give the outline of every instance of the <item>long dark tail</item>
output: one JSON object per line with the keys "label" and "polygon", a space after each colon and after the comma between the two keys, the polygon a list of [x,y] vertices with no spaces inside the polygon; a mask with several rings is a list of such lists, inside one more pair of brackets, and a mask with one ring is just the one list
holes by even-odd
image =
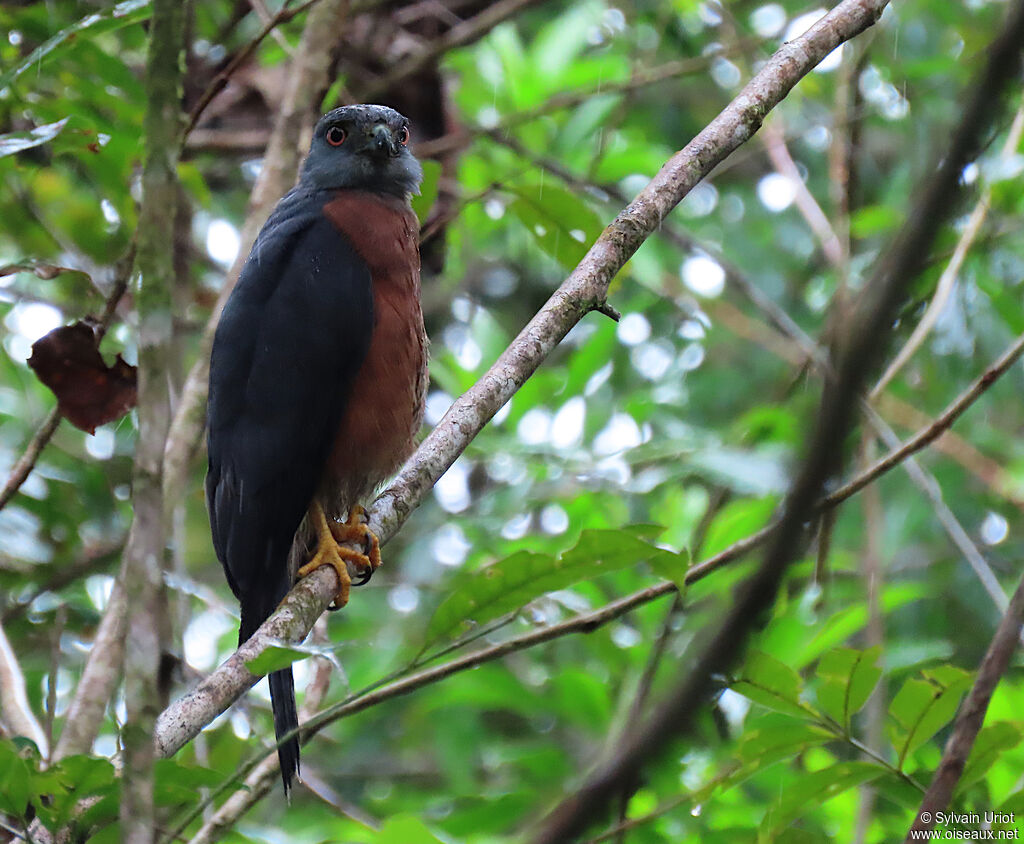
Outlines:
{"label": "long dark tail", "polygon": [[[270,690],[276,738],[280,743],[281,737],[299,727],[292,669],[288,667],[270,674],[268,678]],[[239,633],[239,645],[247,641],[272,612],[287,592],[287,585],[279,597],[274,598],[276,590],[270,590],[252,600],[242,599],[241,604],[241,621]],[[293,780],[299,774],[300,750],[298,736],[294,735],[278,745],[278,755],[285,795],[289,800]]]}

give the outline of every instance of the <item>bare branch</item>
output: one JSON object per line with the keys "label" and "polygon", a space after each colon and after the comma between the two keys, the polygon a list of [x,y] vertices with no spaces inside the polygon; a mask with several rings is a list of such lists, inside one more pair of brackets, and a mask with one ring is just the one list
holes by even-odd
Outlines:
{"label": "bare branch", "polygon": [[53,436],[63,417],[58,408],[54,406],[34,434],[24,452],[15,464],[3,488],[0,492],[0,510],[4,507],[19,490],[33,470],[40,455]]}
{"label": "bare branch", "polygon": [[[873,464],[839,490],[818,502],[818,508],[833,507],[865,488],[872,481],[899,465],[899,461],[932,442],[935,426],[946,428],[1001,375],[1005,373],[1021,353],[1024,342],[1023,336],[988,369],[934,422],[900,448]],[[464,657],[445,670],[444,677],[468,669],[487,661],[567,635],[590,631],[635,608],[675,592],[675,584],[665,582],[633,593],[593,613],[579,616],[564,623],[516,637],[501,645],[500,650],[490,649]],[[204,844],[218,840],[219,835],[270,790],[278,775],[276,753],[272,752],[247,773],[245,784],[247,789],[233,794],[191,840],[191,844]],[[772,535],[774,523],[691,567],[685,577],[686,585],[693,584],[719,569],[742,558],[751,550],[764,544]],[[168,709],[185,721],[194,717],[210,719],[215,716],[210,699],[220,693],[215,687],[194,696],[195,710],[176,704]],[[302,723],[303,734],[307,737],[336,720],[361,709],[352,708],[360,698],[355,695],[338,708],[326,711],[314,721]],[[409,693],[419,686],[389,684],[382,687],[378,703],[395,695]],[[433,670],[419,673],[421,686],[440,679]],[[219,675],[231,663],[230,659],[210,677]],[[162,752],[174,752],[180,745],[163,747]],[[302,621],[292,621],[289,625],[301,630]],[[251,658],[265,643],[244,658]],[[228,681],[222,677],[218,682],[222,687]]]}
{"label": "bare branch", "polygon": [[49,753],[49,745],[46,734],[32,710],[27,698],[24,675],[16,656],[2,627],[0,627],[0,718],[11,735],[28,737],[37,745],[43,758],[47,758]]}
{"label": "bare branch", "polygon": [[1024,333],[1002,353],[998,359],[979,376],[929,425],[921,430],[902,445],[892,450],[851,481],[824,497],[821,504],[826,507],[836,506],[903,461],[909,456],[925,447],[942,435],[998,378],[1008,371],[1024,352]]}
{"label": "bare branch", "polygon": [[1024,576],[1022,576],[979,668],[975,682],[960,708],[940,763],[906,839],[907,842],[919,840],[915,833],[932,829],[935,823],[935,814],[948,806],[955,787],[959,781],[977,736],[983,724],[989,701],[999,681],[1008,668],[1010,660],[1020,639],[1024,613]]}
{"label": "bare branch", "polygon": [[102,723],[107,703],[119,678],[123,663],[126,622],[126,605],[121,576],[115,583],[100,625],[93,641],[85,667],[76,687],[76,693],[67,714],[53,754],[54,761],[59,761],[68,756],[90,752]]}
{"label": "bare branch", "polygon": [[447,31],[444,36],[430,41],[422,50],[401,60],[397,67],[361,91],[363,101],[373,102],[383,93],[393,89],[404,81],[414,76],[437,61],[442,55],[450,50],[476,41],[499,24],[533,4],[539,0],[498,0],[484,6],[483,11],[473,17],[459,23]]}
{"label": "bare branch", "polygon": [[[242,49],[237,52],[223,69],[217,75],[202,94],[190,113],[188,121],[182,136],[182,142],[186,141],[196,126],[203,113],[212,101],[226,86],[237,69],[249,59],[263,40],[281,25],[302,13],[319,0],[308,0],[295,8],[291,6],[291,0],[286,0],[282,8],[274,15],[264,22],[264,26]],[[258,13],[261,8],[265,11],[265,7],[260,4],[253,4]]]}
{"label": "bare branch", "polygon": [[[968,252],[976,239],[987,216],[991,199],[991,186],[985,186],[974,207],[955,248],[953,255],[941,274],[934,294],[924,314],[907,341],[871,390],[869,399],[873,400],[880,394],[920,347],[936,323],[951,295],[961,268]],[[1024,130],[1024,104],[1017,112],[1000,155],[1004,160],[1015,154]]]}
{"label": "bare branch", "polygon": [[779,174],[785,176],[795,188],[795,204],[821,245],[823,253],[830,264],[842,273],[846,273],[846,259],[842,245],[828,218],[802,179],[800,172],[788,149],[780,120],[771,120],[765,126],[761,135],[768,157]]}

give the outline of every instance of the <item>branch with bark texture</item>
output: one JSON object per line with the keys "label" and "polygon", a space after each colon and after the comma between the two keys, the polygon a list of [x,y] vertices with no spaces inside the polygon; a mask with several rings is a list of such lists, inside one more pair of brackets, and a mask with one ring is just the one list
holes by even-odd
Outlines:
{"label": "branch with bark texture", "polygon": [[[369,512],[370,526],[383,543],[389,539],[482,428],[532,374],[583,315],[603,304],[612,278],[669,213],[712,168],[751,137],[767,113],[787,95],[794,85],[834,48],[874,23],[885,4],[882,0],[845,0],[803,35],[783,45],[733,101],[682,150],[672,157],[639,195],[607,227],[577,267],[483,377],[455,403]],[[334,596],[338,584],[333,570],[318,570],[299,584],[276,612],[244,646],[197,688],[168,708],[159,718],[155,737],[159,753],[174,753],[257,680],[243,665],[274,640],[300,641]]]}
{"label": "branch with bark texture", "polygon": [[178,201],[177,165],[183,121],[180,109],[185,38],[185,7],[176,0],[154,0],[145,77],[147,101],[143,127],[146,151],[142,177],[142,199],[137,233],[136,278],[139,431],[132,474],[133,518],[125,550],[122,577],[126,605],[125,684],[126,719],[121,732],[125,765],[121,797],[122,843],[149,844],[154,841],[155,820],[153,726],[160,709],[159,668],[168,632],[163,577],[163,563],[167,537],[162,490],[162,464],[170,411],[168,351],[172,340],[172,289],[174,285],[174,241],[165,234],[172,229]]}

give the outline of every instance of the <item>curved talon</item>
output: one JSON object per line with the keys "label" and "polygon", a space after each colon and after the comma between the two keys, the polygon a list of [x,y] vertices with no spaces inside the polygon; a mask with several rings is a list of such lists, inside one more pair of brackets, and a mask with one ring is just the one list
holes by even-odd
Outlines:
{"label": "curved talon", "polygon": [[351,509],[348,519],[344,522],[330,522],[330,531],[334,539],[340,543],[361,543],[364,549],[364,554],[353,553],[351,560],[358,572],[358,579],[353,580],[354,585],[363,585],[368,582],[381,563],[379,541],[373,532],[367,526],[368,520],[365,509],[358,505]]}
{"label": "curved talon", "polygon": [[[298,570],[297,574],[300,578],[327,564],[336,570],[339,581],[339,589],[333,603],[328,609],[338,610],[347,604],[353,579],[349,572],[349,563],[355,568],[358,574],[355,585],[364,585],[380,565],[379,541],[361,520],[366,515],[362,507],[353,508],[348,520],[343,523],[328,521],[320,505],[315,502],[310,507],[310,514],[317,537],[317,547],[310,561]],[[365,555],[340,543],[362,542],[366,551]]]}
{"label": "curved talon", "polygon": [[[316,548],[310,560],[298,570],[298,577],[302,578],[324,565],[330,565],[338,575],[338,593],[329,609],[340,609],[346,604],[353,581],[349,571],[349,564],[354,568],[357,576],[356,587],[367,583],[380,564],[380,544],[364,522],[358,520],[367,514],[361,507],[353,508],[346,522],[329,521],[322,507],[314,501],[308,508],[316,535]],[[367,553],[362,554],[342,544],[360,542],[367,548]]]}

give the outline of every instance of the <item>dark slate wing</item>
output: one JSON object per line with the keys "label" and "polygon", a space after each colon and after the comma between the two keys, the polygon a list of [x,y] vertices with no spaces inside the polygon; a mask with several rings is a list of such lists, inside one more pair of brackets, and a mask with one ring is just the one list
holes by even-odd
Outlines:
{"label": "dark slate wing", "polygon": [[295,191],[280,203],[262,231],[220,319],[212,351],[208,419],[209,470],[206,491],[215,548],[233,591],[242,603],[242,640],[246,639],[272,611],[291,585],[287,570],[288,549],[320,479],[356,375],[365,358],[373,329],[372,277],[364,260],[321,213],[328,195]]}

